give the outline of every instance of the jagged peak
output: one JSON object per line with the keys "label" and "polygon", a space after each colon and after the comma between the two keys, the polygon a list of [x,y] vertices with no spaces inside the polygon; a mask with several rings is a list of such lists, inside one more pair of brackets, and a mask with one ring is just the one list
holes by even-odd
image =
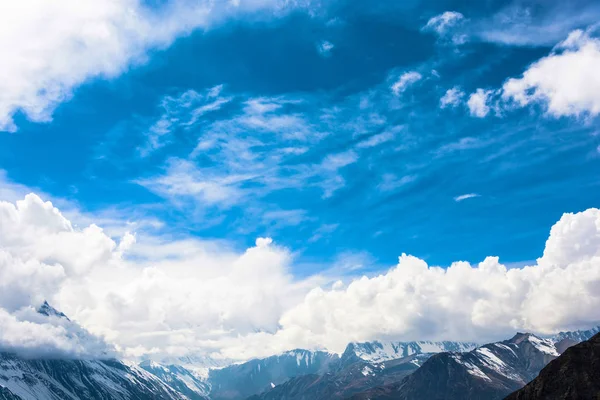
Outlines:
{"label": "jagged peak", "polygon": [[558,356],[559,354],[553,341],[549,339],[544,339],[531,333],[525,332],[526,333],[519,332],[509,340],[507,342],[518,346],[525,342],[527,342],[534,346],[536,349],[544,353],[549,354],[554,356]]}
{"label": "jagged peak", "polygon": [[70,321],[70,319],[63,313],[59,311],[53,307],[46,301],[44,301],[44,302],[37,310],[38,313],[49,317],[55,316],[54,317],[64,318],[68,321]]}
{"label": "jagged peak", "polygon": [[532,335],[531,333],[527,332],[517,332],[512,338],[508,340],[508,342],[516,344],[518,344],[528,339],[529,336]]}

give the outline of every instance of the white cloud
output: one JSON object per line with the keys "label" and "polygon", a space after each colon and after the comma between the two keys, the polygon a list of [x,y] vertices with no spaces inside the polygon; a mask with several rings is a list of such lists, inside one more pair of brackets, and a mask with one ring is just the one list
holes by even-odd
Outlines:
{"label": "white cloud", "polygon": [[467,193],[469,194],[465,194],[454,197],[455,202],[459,202],[472,198],[480,197],[480,195],[476,193]]}
{"label": "white cloud", "polygon": [[115,356],[114,349],[100,338],[90,334],[75,323],[55,316],[45,316],[38,313],[31,307],[22,308],[16,313],[9,313],[0,306],[0,325],[2,329],[0,336],[0,350],[18,353],[27,357],[43,358],[47,357],[56,358],[110,358]]}
{"label": "white cloud", "polygon": [[331,50],[335,47],[333,43],[329,42],[330,41],[323,40],[318,44],[317,49],[320,54],[324,56],[328,56],[331,54]]}
{"label": "white cloud", "polygon": [[457,141],[448,143],[443,145],[436,151],[437,155],[441,156],[459,151],[463,151],[473,149],[484,147],[487,143],[479,139],[472,137],[463,137]]}
{"label": "white cloud", "polygon": [[600,209],[591,209],[577,214],[565,214],[552,229],[542,257],[538,260],[537,265],[508,269],[495,257],[489,257],[476,266],[465,262],[456,262],[446,269],[429,266],[422,260],[404,254],[399,260],[399,264],[388,272],[371,278],[365,277],[355,280],[345,287],[326,290],[320,288],[312,290],[301,304],[286,313],[281,319],[282,330],[276,334],[275,338],[295,337],[301,343],[321,344],[335,351],[342,351],[346,342],[379,339],[421,339],[492,340],[508,336],[519,330],[550,334],[559,330],[566,330],[598,324],[600,317]]}
{"label": "white cloud", "polygon": [[391,87],[391,91],[397,96],[398,96],[402,93],[410,86],[422,79],[422,75],[415,71],[408,71],[410,72],[403,73],[398,79]]}
{"label": "white cloud", "polygon": [[458,87],[454,87],[447,90],[445,94],[440,99],[440,108],[444,109],[449,107],[453,108],[459,105],[466,94]]}
{"label": "white cloud", "polygon": [[309,239],[308,241],[311,243],[316,242],[331,235],[333,233],[338,229],[339,225],[338,223],[334,223],[332,224],[324,224],[317,228],[313,234]]}
{"label": "white cloud", "polygon": [[[251,98],[243,100],[238,97],[230,103],[235,112],[229,119],[220,119],[202,127],[197,146],[187,158],[170,158],[164,166],[164,173],[158,175],[136,179],[134,182],[169,200],[177,206],[197,206],[197,211],[203,216],[212,209],[222,209],[243,204],[247,210],[272,192],[289,189],[302,190],[316,188],[323,191],[323,197],[330,197],[346,183],[340,171],[358,160],[358,154],[353,150],[334,153],[324,152],[317,155],[322,161],[314,163],[298,162],[298,156],[312,150],[307,145],[316,144],[329,135],[329,127],[318,114],[299,112],[307,106],[305,98],[265,97]],[[196,106],[182,107],[180,99],[176,103],[176,124],[188,126],[198,128],[197,121],[189,115]],[[375,139],[382,142],[389,139],[390,132]],[[219,90],[214,99],[232,99],[236,97],[223,97]],[[204,163],[200,168],[197,161],[201,156]],[[207,95],[198,96],[205,99]]]}
{"label": "white cloud", "polygon": [[395,135],[393,131],[386,131],[381,133],[370,136],[369,138],[362,141],[357,144],[357,148],[368,148],[375,147],[379,145],[390,141],[394,139]]}
{"label": "white cloud", "polygon": [[[592,209],[576,214],[565,214],[552,229],[543,254],[535,265],[508,269],[493,256],[476,265],[458,261],[446,269],[429,266],[423,260],[403,254],[396,267],[378,276],[355,279],[345,286],[326,276],[314,276],[299,281],[289,273],[294,254],[274,244],[270,238],[257,238],[256,245],[244,251],[238,251],[224,243],[146,236],[124,237],[118,245],[98,228],[76,228],[51,205],[30,194],[21,204],[0,203],[0,227],[12,227],[0,230],[0,323],[5,327],[0,334],[0,347],[34,352],[39,350],[76,355],[96,355],[110,350],[102,341],[61,321],[41,319],[31,309],[45,297],[91,332],[105,339],[125,355],[149,353],[158,358],[194,352],[238,359],[265,355],[297,347],[326,348],[341,351],[348,341],[380,339],[429,339],[494,340],[522,330],[546,333],[589,326],[600,322],[600,210]],[[321,235],[332,232],[338,225],[322,226]],[[347,162],[340,157],[330,163],[338,166]],[[348,263],[350,269],[368,261]]]}
{"label": "white cloud", "polygon": [[447,11],[439,15],[432,17],[422,29],[424,31],[431,31],[436,33],[440,38],[440,40],[448,41],[456,45],[464,44],[468,39],[467,35],[457,32],[456,28],[465,21],[464,15],[458,12],[452,11]]}
{"label": "white cloud", "polygon": [[566,40],[560,43],[551,54],[530,65],[520,78],[511,78],[503,85],[502,94],[503,99],[512,101],[517,105],[522,107],[534,103],[543,104],[548,114],[555,117],[588,115],[595,116],[600,113],[600,51],[600,39],[591,37],[588,33],[578,30],[571,33]]}
{"label": "white cloud", "polygon": [[467,103],[471,116],[483,118],[489,114],[490,108],[488,104],[489,97],[493,92],[479,88],[475,92],[470,95]]}
{"label": "white cloud", "polygon": [[445,33],[449,28],[453,27],[458,23],[464,19],[464,15],[458,12],[452,11],[447,11],[439,15],[435,16],[428,20],[427,24],[424,27],[424,29],[429,29],[434,31],[441,35]]}
{"label": "white cloud", "polygon": [[269,9],[269,15],[281,14],[294,5],[279,0],[247,1],[236,5],[224,2],[201,1],[195,2],[184,0],[169,2],[154,8],[148,8],[139,0],[96,1],[92,0],[23,0],[19,1],[5,1],[0,4],[0,53],[4,55],[0,71],[0,130],[16,131],[17,127],[12,119],[16,112],[22,112],[32,121],[44,122],[51,120],[53,111],[59,104],[71,97],[75,88],[91,79],[116,77],[132,65],[145,61],[146,54],[149,49],[167,47],[176,37],[184,35],[198,27],[210,27],[227,17]]}
{"label": "white cloud", "polygon": [[188,128],[194,125],[206,114],[218,110],[224,105],[231,101],[232,97],[224,97],[220,95],[223,87],[222,84],[208,89],[200,93],[194,90],[189,90],[177,96],[165,96],[161,102],[160,107],[163,112],[161,116],[155,121],[151,125],[148,130],[146,143],[139,148],[140,155],[143,157],[166,145],[170,136],[175,130]]}
{"label": "white cloud", "polygon": [[485,41],[493,42],[511,46],[552,46],[562,39],[570,32],[575,29],[596,24],[600,17],[600,5],[596,2],[548,2],[542,7],[533,7],[522,2],[507,2],[507,6],[488,18],[484,18],[473,22],[471,29],[474,35]]}
{"label": "white cloud", "polygon": [[178,202],[186,198],[192,198],[199,203],[210,206],[227,207],[240,201],[246,194],[242,187],[244,183],[253,179],[255,175],[251,173],[245,174],[241,173],[235,174],[220,175],[214,172],[198,168],[190,161],[179,159],[173,159],[168,162],[164,175],[147,179],[140,179],[135,182],[162,196]]}
{"label": "white cloud", "polygon": [[256,246],[240,252],[225,245],[189,239],[177,241],[141,236],[136,240],[127,234],[118,245],[97,227],[76,228],[51,204],[31,194],[15,204],[0,201],[0,319],[4,329],[0,333],[0,348],[34,352],[44,346],[44,351],[79,355],[98,354],[99,341],[61,320],[38,320],[32,309],[46,299],[94,333],[114,343],[125,354],[140,345],[147,349],[158,347],[162,355],[175,354],[201,349],[206,352],[219,351],[229,339],[259,331],[276,331],[281,313],[300,300],[309,287],[302,281],[295,282],[287,270],[292,258],[291,252],[275,245],[270,238],[257,238]]}
{"label": "white cloud", "polygon": [[397,189],[403,186],[416,180],[418,178],[414,175],[408,175],[398,178],[395,174],[387,173],[382,176],[382,182],[377,186],[379,190],[384,191],[392,191]]}

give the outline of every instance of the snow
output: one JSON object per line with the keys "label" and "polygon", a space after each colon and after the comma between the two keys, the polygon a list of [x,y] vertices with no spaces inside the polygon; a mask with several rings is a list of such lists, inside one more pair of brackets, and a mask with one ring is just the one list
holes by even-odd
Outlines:
{"label": "snow", "polygon": [[365,376],[367,376],[373,373],[373,371],[370,367],[366,366],[362,369],[361,373]]}
{"label": "snow", "polygon": [[494,345],[500,348],[502,348],[510,351],[516,358],[517,356],[517,355],[513,349],[509,346],[506,345],[502,343],[495,343]]}
{"label": "snow", "polygon": [[476,377],[489,381],[491,381],[491,379],[477,366],[473,364],[462,359],[460,355],[456,354],[457,355],[453,355],[453,358],[457,363],[462,365],[466,367],[468,373]]}
{"label": "snow", "polygon": [[445,350],[441,344],[442,343],[428,342],[417,342],[421,350],[421,352],[426,353],[437,353],[445,351]]}
{"label": "snow", "polygon": [[[297,366],[300,367],[304,363],[308,368],[314,361],[314,353],[310,351],[302,350],[296,350],[290,351],[284,353],[276,357],[288,356],[295,357]],[[279,358],[278,361],[279,363]]]}
{"label": "snow", "polygon": [[270,383],[271,387],[271,388],[275,388],[276,385],[272,382]]}
{"label": "snow", "polygon": [[552,341],[547,339],[542,339],[534,335],[529,335],[528,340],[531,343],[540,351],[547,354],[558,357],[559,355]]}
{"label": "snow", "polygon": [[379,363],[408,356],[415,354],[428,353],[436,353],[448,351],[470,351],[476,347],[475,343],[452,342],[437,342],[427,341],[405,342],[385,342],[373,341],[375,342],[353,343],[354,349],[354,353],[363,360],[372,363]]}
{"label": "snow", "polygon": [[[126,400],[131,396],[127,387],[131,385],[144,386],[148,389],[153,390],[158,387],[165,391],[173,394],[173,399],[181,399],[154,375],[138,367],[129,367],[125,365],[114,367],[112,363],[94,360],[77,360],[78,365],[73,361],[24,360],[11,355],[0,355],[0,386],[4,387],[17,396],[24,399],[49,400],[78,400],[81,393],[89,393],[90,397],[96,397],[100,395],[115,400]],[[60,381],[54,378],[60,376]]]}
{"label": "snow", "polygon": [[507,365],[499,358],[489,349],[485,347],[481,347],[476,350],[476,352],[482,355],[484,363],[489,367],[494,370],[500,373],[506,369]]}

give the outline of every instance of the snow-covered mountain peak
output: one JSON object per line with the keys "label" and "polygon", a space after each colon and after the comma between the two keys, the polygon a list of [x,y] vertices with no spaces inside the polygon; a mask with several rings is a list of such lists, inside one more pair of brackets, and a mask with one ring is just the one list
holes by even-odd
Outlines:
{"label": "snow-covered mountain peak", "polygon": [[600,332],[600,326],[598,326],[588,330],[580,330],[564,332],[561,332],[555,335],[550,338],[552,341],[556,343],[566,339],[572,340],[574,342],[580,342],[588,340],[596,334]]}
{"label": "snow-covered mountain peak", "polygon": [[548,339],[543,339],[538,337],[534,335],[529,335],[527,340],[531,343],[540,351],[547,354],[558,357],[559,353],[556,348],[552,340]]}
{"label": "snow-covered mountain peak", "polygon": [[393,341],[374,341],[360,343],[354,342],[349,344],[346,349],[342,358],[357,357],[362,360],[372,363],[379,363],[391,360],[406,357],[415,354],[431,353],[450,352],[464,352],[469,351],[477,347],[477,343],[463,342],[439,341],[440,342],[427,341],[397,342]]}
{"label": "snow-covered mountain peak", "polygon": [[526,341],[532,344],[535,348],[543,353],[553,356],[559,356],[554,340],[541,338],[533,334],[529,333],[521,333],[519,332],[512,338],[507,342],[519,345]]}
{"label": "snow-covered mountain peak", "polygon": [[44,301],[44,302],[37,310],[38,313],[49,317],[54,317],[63,318],[67,320],[68,321],[70,321],[68,317],[63,313],[57,310],[53,307],[46,301]]}

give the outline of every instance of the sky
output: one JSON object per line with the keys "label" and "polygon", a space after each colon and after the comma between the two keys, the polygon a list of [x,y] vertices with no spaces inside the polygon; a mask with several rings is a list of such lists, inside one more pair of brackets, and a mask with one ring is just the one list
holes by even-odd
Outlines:
{"label": "sky", "polygon": [[[349,341],[439,339],[484,341],[503,338],[518,329],[544,334],[593,326],[600,321],[600,181],[597,176],[600,165],[600,5],[592,1],[488,1],[477,4],[462,1],[236,0],[117,0],[109,2],[27,0],[0,4],[0,81],[0,270],[4,295],[0,294],[0,347],[31,352],[41,345],[69,355],[106,354],[108,348],[124,357],[166,357],[191,353],[229,359],[245,359],[299,347],[341,351]],[[30,311],[46,299],[83,327],[86,333],[54,319],[41,321]]]}

